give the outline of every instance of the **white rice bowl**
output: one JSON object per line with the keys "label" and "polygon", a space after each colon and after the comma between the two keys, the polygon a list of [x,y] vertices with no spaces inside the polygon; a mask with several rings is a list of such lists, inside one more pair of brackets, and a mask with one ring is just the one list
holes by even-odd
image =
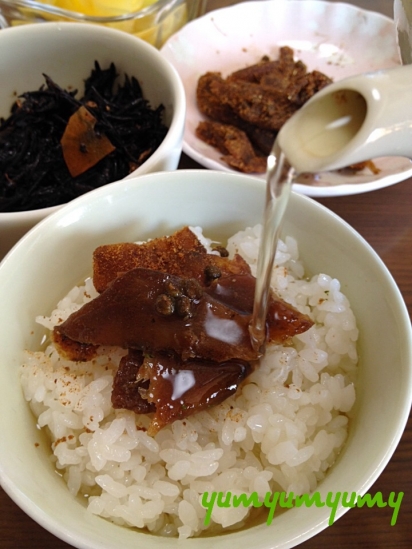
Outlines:
{"label": "white rice bowl", "polygon": [[[0,297],[5,314],[0,320],[1,367],[0,372],[0,470],[2,486],[23,510],[58,537],[79,548],[130,549],[144,542],[147,548],[181,546],[195,549],[211,545],[222,549],[230,542],[241,548],[293,547],[327,527],[331,511],[328,507],[292,508],[275,514],[271,526],[266,525],[267,509],[250,510],[243,507],[214,507],[205,537],[205,509],[201,504],[202,492],[257,493],[263,498],[267,492],[282,491],[297,494],[318,491],[323,499],[328,492],[366,493],[393,454],[405,425],[411,402],[411,338],[409,320],[403,300],[391,276],[375,253],[348,225],[310,199],[293,194],[287,216],[272,283],[280,296],[311,316],[317,323],[305,334],[295,337],[293,349],[274,346],[237,394],[210,411],[198,413],[163,429],[152,439],[144,430],[150,419],[122,410],[112,411],[110,404],[111,380],[122,351],[104,348],[90,370],[90,364],[65,363],[43,340],[46,331],[95,294],[90,280],[75,287],[91,273],[91,253],[98,244],[129,240],[143,240],[171,233],[184,225],[201,226],[206,237],[221,241],[242,230],[229,245],[231,252],[238,250],[255,268],[257,243],[265,192],[262,182],[247,176],[206,171],[155,174],[113,184],[72,202],[29,232],[0,266]],[[338,506],[335,521],[348,509]]]}
{"label": "white rice bowl", "polygon": [[[294,346],[270,345],[259,366],[246,380],[237,394],[214,408],[174,422],[153,437],[145,433],[150,418],[124,410],[114,410],[111,405],[113,378],[120,359],[127,351],[102,349],[98,358],[86,363],[76,363],[60,358],[53,344],[49,344],[44,352],[27,352],[27,358],[22,367],[22,381],[25,397],[30,403],[40,428],[45,428],[52,438],[53,462],[73,495],[87,497],[89,511],[122,525],[143,528],[164,536],[177,535],[182,538],[198,535],[205,530],[220,531],[216,527],[244,526],[252,507],[214,507],[210,525],[205,524],[206,510],[201,503],[203,493],[256,493],[263,500],[266,494],[281,491],[298,495],[314,491],[342,449],[348,433],[348,415],[354,404],[357,357],[356,344],[358,336],[356,321],[348,301],[341,292],[339,280],[322,273],[304,279],[304,267],[299,260],[297,242],[289,237],[279,243],[272,285],[278,295],[314,320],[315,324],[308,332],[294,337]],[[41,317],[36,320],[49,329],[59,324],[82,305],[98,295],[89,278],[83,286],[74,288],[60,301],[50,317]],[[228,240],[229,254],[239,253],[247,260],[255,274],[261,229],[260,225],[238,233]]]}

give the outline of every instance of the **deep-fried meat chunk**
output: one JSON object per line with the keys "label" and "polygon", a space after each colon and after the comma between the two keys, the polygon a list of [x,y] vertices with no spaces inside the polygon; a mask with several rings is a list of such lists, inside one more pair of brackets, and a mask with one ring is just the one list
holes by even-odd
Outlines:
{"label": "deep-fried meat chunk", "polygon": [[286,121],[315,93],[330,83],[331,79],[319,71],[308,72],[304,62],[294,60],[294,51],[286,46],[280,48],[278,60],[271,60],[266,56],[254,65],[236,71],[224,78],[218,72],[208,72],[199,78],[196,94],[199,109],[209,122],[200,122],[196,133],[199,138],[218,149],[224,155],[222,159],[231,167],[249,173],[262,173],[265,169],[264,162],[259,158],[269,154],[277,134]]}
{"label": "deep-fried meat chunk", "polygon": [[217,79],[210,83],[211,92],[220,99],[221,104],[230,107],[236,115],[244,121],[265,130],[278,131],[286,121],[299,107],[289,98],[289,94],[283,90],[279,90],[275,88],[264,87],[259,84],[252,83],[239,80],[224,80],[218,81]]}
{"label": "deep-fried meat chunk", "polygon": [[213,87],[215,83],[220,84],[225,82],[221,74],[217,72],[207,72],[199,78],[196,93],[197,104],[201,112],[206,116],[211,119],[219,121],[223,123],[232,124],[237,126],[242,123],[241,119],[236,115],[231,107],[227,104],[223,104],[220,100],[219,96],[215,94]]}
{"label": "deep-fried meat chunk", "polygon": [[126,242],[117,244],[103,245],[95,249],[93,256],[93,282],[97,292],[102,292],[112,280],[120,274],[139,266],[146,268],[179,275],[181,270],[181,263],[189,252],[206,255],[206,250],[194,233],[187,226],[170,236],[157,238],[140,244]]}
{"label": "deep-fried meat chunk", "polygon": [[229,75],[227,80],[240,80],[274,88],[280,91],[287,91],[294,83],[307,74],[307,67],[303,62],[294,60],[294,51],[290,48],[286,46],[280,48],[278,60],[270,60],[266,55],[256,64],[234,72]]}
{"label": "deep-fried meat chunk", "polygon": [[301,106],[307,101],[316,93],[322,89],[326,86],[332,83],[331,79],[322,73],[318,71],[313,71],[305,76],[305,81],[298,93],[296,98],[296,102]]}
{"label": "deep-fried meat chunk", "polygon": [[264,173],[266,168],[266,158],[262,156],[257,155],[246,133],[232,125],[211,121],[201,121],[196,129],[196,135],[205,142],[217,149],[222,153],[222,160],[226,162],[231,167],[245,173]]}
{"label": "deep-fried meat chunk", "polygon": [[186,227],[170,236],[158,238],[141,244],[133,243],[123,243],[104,245],[97,248],[93,255],[93,282],[98,292],[102,293],[117,276],[138,267],[159,271],[182,277],[196,279],[201,285],[206,286],[211,281],[212,271],[218,271],[220,276],[234,274],[246,274],[251,272],[248,264],[241,256],[236,254],[232,259],[215,254],[208,253],[197,237],[187,226]]}
{"label": "deep-fried meat chunk", "polygon": [[[218,85],[225,82],[220,73],[212,72],[208,72],[199,78],[198,84],[196,92],[197,96],[197,102],[199,109],[209,120],[233,126],[243,131],[256,149],[255,155],[263,154],[268,155],[273,145],[276,135],[275,131],[259,128],[240,118],[228,104],[222,104],[219,95],[215,95],[212,89],[214,84]],[[204,138],[209,138],[205,134]]]}

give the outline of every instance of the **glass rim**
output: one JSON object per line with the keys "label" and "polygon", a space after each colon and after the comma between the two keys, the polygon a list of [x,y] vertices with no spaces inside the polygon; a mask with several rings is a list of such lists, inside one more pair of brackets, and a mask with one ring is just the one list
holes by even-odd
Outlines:
{"label": "glass rim", "polygon": [[120,15],[108,16],[92,16],[54,6],[51,4],[39,2],[35,0],[0,0],[0,5],[3,4],[11,7],[30,8],[34,10],[78,21],[86,22],[103,23],[121,22],[131,20],[140,19],[156,13],[159,18],[168,13],[170,9],[180,4],[183,0],[158,0],[153,4],[135,12],[128,12]]}

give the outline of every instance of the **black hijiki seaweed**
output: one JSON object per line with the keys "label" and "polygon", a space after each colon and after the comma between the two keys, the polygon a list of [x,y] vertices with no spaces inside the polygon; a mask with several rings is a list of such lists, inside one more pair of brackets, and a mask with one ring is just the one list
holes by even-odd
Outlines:
{"label": "black hijiki seaweed", "polygon": [[[114,63],[103,71],[96,60],[94,69],[86,80],[84,96],[80,99],[76,98],[77,90],[68,91],[61,88],[45,74],[45,84],[39,90],[23,93],[14,104],[9,118],[0,120],[0,212],[11,212],[33,210],[65,203],[93,189],[125,177],[145,161],[161,143],[168,130],[162,120],[164,109],[163,104],[154,109],[143,96],[141,87],[136,78],[125,75],[123,84],[115,87],[115,82],[118,77]],[[87,108],[96,120],[95,130],[97,134],[105,135],[116,149],[100,160],[97,164],[78,176],[72,177],[65,162],[60,141],[70,118],[80,107],[87,104]]]}

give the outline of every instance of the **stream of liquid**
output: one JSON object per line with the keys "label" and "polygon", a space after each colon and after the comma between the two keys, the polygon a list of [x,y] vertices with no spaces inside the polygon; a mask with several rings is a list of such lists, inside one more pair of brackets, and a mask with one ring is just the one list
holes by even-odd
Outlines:
{"label": "stream of liquid", "polygon": [[249,329],[253,347],[262,355],[264,354],[266,337],[266,318],[270,293],[271,279],[277,246],[284,216],[287,206],[291,190],[293,179],[298,175],[289,163],[277,142],[276,141],[268,159],[266,190],[266,199],[263,222],[263,226],[258,256],[253,314]]}

